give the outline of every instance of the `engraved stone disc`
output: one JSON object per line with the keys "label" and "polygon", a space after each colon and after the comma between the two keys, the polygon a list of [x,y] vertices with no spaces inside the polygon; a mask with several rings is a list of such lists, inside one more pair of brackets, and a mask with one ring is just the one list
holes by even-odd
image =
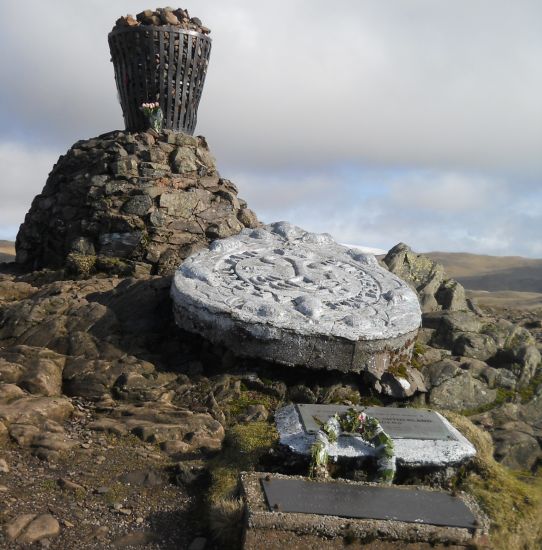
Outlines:
{"label": "engraved stone disc", "polygon": [[209,250],[201,251],[186,259],[176,274],[171,288],[177,324],[187,330],[199,333],[211,340],[225,344],[239,355],[260,357],[291,365],[304,365],[308,367],[358,371],[370,368],[384,370],[395,362],[404,361],[421,321],[421,314],[417,296],[405,282],[381,267],[373,256],[339,245],[327,234],[313,234],[283,221],[254,230],[243,230],[239,235],[213,242]]}

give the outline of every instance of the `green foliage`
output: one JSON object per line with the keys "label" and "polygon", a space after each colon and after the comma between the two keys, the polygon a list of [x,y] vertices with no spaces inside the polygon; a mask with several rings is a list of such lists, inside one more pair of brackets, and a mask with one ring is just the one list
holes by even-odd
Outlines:
{"label": "green foliage", "polygon": [[383,402],[382,401],[379,397],[371,395],[372,396],[361,396],[360,400],[358,405],[363,407],[378,406],[383,406]]}
{"label": "green foliage", "polygon": [[467,409],[460,412],[465,416],[471,416],[489,411],[505,403],[516,402],[527,403],[533,398],[537,390],[542,383],[542,369],[539,368],[536,374],[531,380],[527,386],[516,390],[501,388],[497,388],[497,397],[493,402],[473,409]]}
{"label": "green foliage", "polygon": [[104,272],[110,275],[129,276],[133,274],[134,269],[132,264],[121,259],[116,257],[98,256],[96,263],[96,268],[100,271]]}
{"label": "green foliage", "polygon": [[513,402],[515,400],[516,392],[513,390],[502,388],[497,388],[497,394],[496,398],[493,402],[471,409],[466,409],[460,412],[463,416],[471,416],[483,413],[493,409],[505,403],[509,402]]}
{"label": "green foliage", "polygon": [[58,484],[56,480],[52,479],[46,479],[41,482],[41,490],[45,492],[53,492],[59,490]]}
{"label": "green foliage", "polygon": [[243,505],[237,494],[240,473],[244,471],[251,471],[256,468],[260,460],[278,440],[278,435],[273,425],[263,421],[234,425],[227,431],[222,451],[209,462],[209,469],[211,481],[207,496],[209,526],[214,537],[223,549],[239,548],[241,532],[241,520],[243,513]]}
{"label": "green foliage", "polygon": [[427,350],[427,346],[424,345],[419,342],[415,342],[414,344],[413,353],[414,356],[419,356],[425,354]]}
{"label": "green foliage", "polygon": [[128,496],[129,492],[128,486],[119,482],[114,482],[110,487],[108,491],[104,493],[103,497],[105,501],[108,505],[111,505],[122,502]]}
{"label": "green foliage", "polygon": [[233,418],[245,412],[249,406],[261,404],[268,408],[274,407],[276,400],[271,396],[252,391],[247,390],[245,385],[241,383],[241,394],[236,398],[229,401],[226,411]]}
{"label": "green foliage", "polygon": [[418,370],[420,370],[423,366],[419,358],[424,355],[427,351],[427,347],[419,342],[415,342],[414,344],[412,358],[410,364],[410,366]]}
{"label": "green foliage", "polygon": [[542,369],[539,365],[537,372],[526,387],[522,388],[518,390],[518,394],[522,403],[526,403],[530,401],[534,397],[536,390],[537,392],[538,387],[542,385]]}

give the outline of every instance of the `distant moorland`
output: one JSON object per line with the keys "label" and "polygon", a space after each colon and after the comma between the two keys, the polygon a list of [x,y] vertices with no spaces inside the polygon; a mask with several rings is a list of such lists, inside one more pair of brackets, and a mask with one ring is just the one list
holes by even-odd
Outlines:
{"label": "distant moorland", "polygon": [[15,252],[14,243],[10,241],[0,240],[0,262],[9,262],[14,261]]}
{"label": "distant moorland", "polygon": [[536,308],[542,307],[542,259],[531,259],[513,256],[503,257],[458,253],[431,252],[426,255],[444,266],[446,273],[457,280],[469,291],[469,295],[477,300],[479,304],[493,307]]}

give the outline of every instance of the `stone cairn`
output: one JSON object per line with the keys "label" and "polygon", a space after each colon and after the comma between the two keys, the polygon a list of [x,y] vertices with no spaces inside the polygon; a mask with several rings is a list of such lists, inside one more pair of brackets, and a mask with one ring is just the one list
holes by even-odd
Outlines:
{"label": "stone cairn", "polygon": [[237,195],[237,188],[232,182],[219,176],[205,139],[166,131],[158,135],[150,132],[132,133],[116,131],[91,139],[77,142],[55,165],[42,192],[36,196],[17,236],[17,263],[33,269],[67,267],[80,274],[87,275],[96,270],[124,274],[140,270],[161,274],[171,273],[184,258],[214,239],[234,235],[244,228],[258,226],[257,217]]}
{"label": "stone cairn", "polygon": [[[42,192],[34,200],[16,239],[17,263],[28,269],[66,268],[78,275],[87,276],[96,271],[124,275],[141,273],[170,274],[187,256],[215,239],[232,236],[246,227],[257,227],[259,223],[255,215],[237,195],[237,189],[231,181],[220,177],[205,138],[192,136],[199,96],[203,83],[201,67],[206,70],[208,55],[202,57],[198,49],[210,31],[196,18],[190,18],[186,10],[165,8],[120,18],[109,38],[114,63],[116,42],[125,46],[122,30],[135,39],[139,46],[125,51],[121,61],[115,62],[115,76],[123,104],[126,127],[144,125],[137,132],[115,131],[91,139],[79,141],[56,163]],[[145,130],[149,125],[139,108],[142,104],[131,105],[135,101],[157,101],[164,112],[165,131]],[[140,97],[144,82],[157,84],[149,93],[152,97]],[[178,49],[180,39],[185,40],[186,51]],[[158,71],[156,79],[149,77],[151,68]],[[156,52],[158,60],[148,58],[151,50]],[[174,61],[178,68],[172,71]]]}

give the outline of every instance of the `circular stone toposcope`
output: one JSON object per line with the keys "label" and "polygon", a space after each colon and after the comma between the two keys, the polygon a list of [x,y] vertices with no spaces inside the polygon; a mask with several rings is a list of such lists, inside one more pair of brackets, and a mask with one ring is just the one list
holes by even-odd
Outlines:
{"label": "circular stone toposcope", "polygon": [[421,313],[417,295],[405,282],[380,266],[374,256],[336,243],[329,234],[314,234],[286,222],[278,222],[261,228],[244,230],[238,235],[212,243],[209,250],[200,251],[186,259],[175,275],[171,291],[176,322],[183,329],[200,334],[209,340],[226,345],[237,355],[260,358],[288,365],[358,372],[365,370],[380,374],[392,366],[408,362],[415,337],[421,321]]}

